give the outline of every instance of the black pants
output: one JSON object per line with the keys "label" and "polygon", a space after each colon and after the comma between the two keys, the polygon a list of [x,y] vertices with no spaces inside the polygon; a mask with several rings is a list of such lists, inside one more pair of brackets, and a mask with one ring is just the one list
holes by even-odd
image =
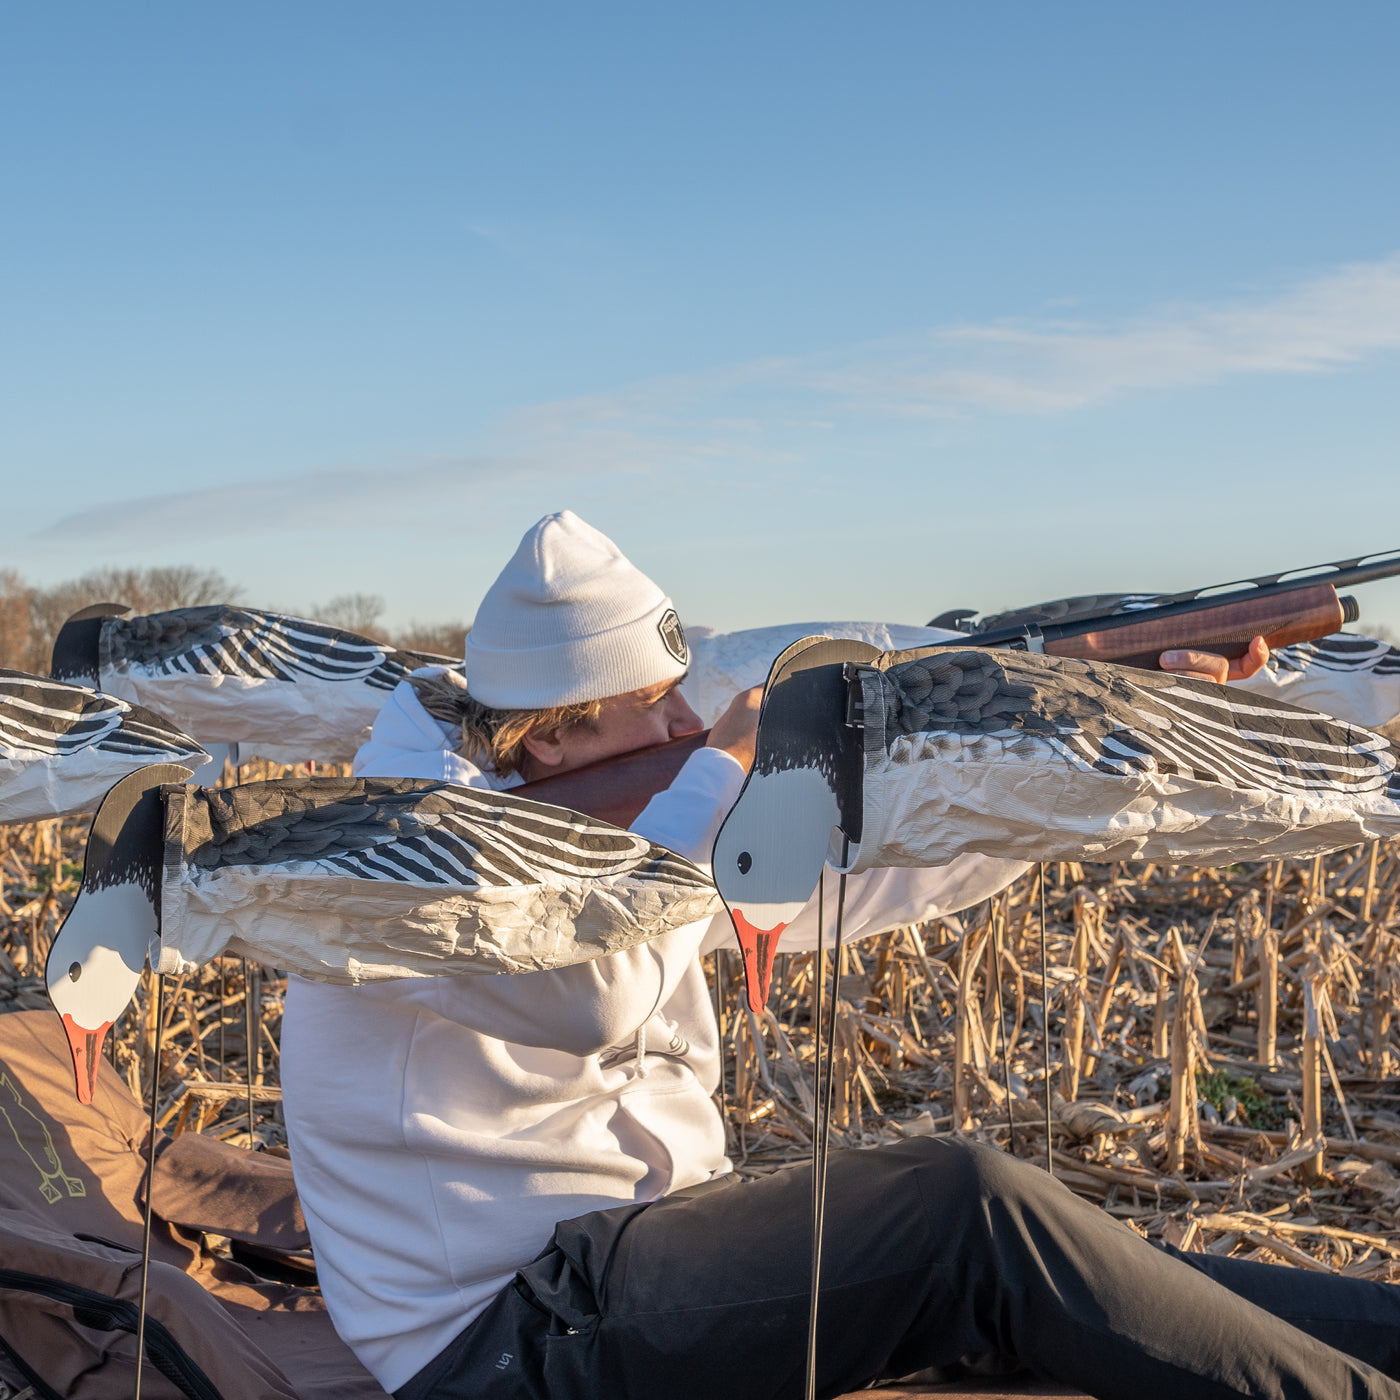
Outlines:
{"label": "black pants", "polygon": [[[818,1352],[818,1394],[832,1396],[887,1378],[983,1357],[1018,1365],[1106,1400],[1210,1400],[1236,1396],[1399,1399],[1400,1287],[1204,1255],[1185,1255],[1150,1244],[1040,1171],[994,1150],[947,1139],[921,1139],[872,1150],[833,1153],[829,1168]],[[808,1312],[810,1168],[795,1168],[759,1181],[585,1215],[558,1225],[552,1245],[481,1316],[400,1391],[398,1400],[600,1400],[767,1400],[801,1396]]]}

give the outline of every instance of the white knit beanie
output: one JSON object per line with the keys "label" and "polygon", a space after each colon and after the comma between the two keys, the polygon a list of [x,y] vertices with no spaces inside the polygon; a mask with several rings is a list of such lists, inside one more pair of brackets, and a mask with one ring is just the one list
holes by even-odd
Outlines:
{"label": "white knit beanie", "polygon": [[690,660],[685,635],[670,599],[620,552],[611,540],[568,510],[544,517],[526,533],[514,555],[487,592],[465,641],[467,690],[478,702],[496,709],[533,709],[611,697],[683,676]]}

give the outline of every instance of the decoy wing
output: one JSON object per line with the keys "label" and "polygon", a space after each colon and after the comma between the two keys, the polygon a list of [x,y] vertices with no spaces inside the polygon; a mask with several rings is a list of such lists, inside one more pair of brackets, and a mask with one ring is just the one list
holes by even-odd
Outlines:
{"label": "decoy wing", "polygon": [[111,696],[98,694],[84,687],[0,669],[0,823],[40,820],[94,809],[114,783],[126,774],[153,764],[178,764],[193,768],[207,761],[205,750],[159,715]]}
{"label": "decoy wing", "polygon": [[864,724],[864,833],[852,869],[897,865],[940,865],[964,851],[1031,860],[1141,858],[1204,865],[1281,855],[1308,856],[1400,831],[1400,791],[1395,752],[1381,735],[1268,697],[1189,678],[1017,651],[890,653],[859,673]]}
{"label": "decoy wing", "polygon": [[1236,684],[1241,688],[1372,728],[1390,726],[1400,714],[1400,650],[1382,640],[1341,632],[1314,642],[1300,643],[1274,651],[1265,667],[1255,676]]}
{"label": "decoy wing", "polygon": [[427,665],[460,665],[459,659],[399,650],[354,633],[300,618],[230,605],[211,605],[144,615],[70,620],[55,647],[55,666],[92,670],[102,690],[159,710],[208,743],[248,744],[253,752],[288,760],[346,761],[352,758],[389,691],[411,671]]}
{"label": "decoy wing", "polygon": [[[692,663],[684,687],[687,698],[708,724],[714,722],[737,692],[765,680],[773,655],[799,638],[817,635],[872,644],[884,652],[910,650],[955,639],[959,631],[972,633],[1071,622],[1084,617],[1133,612],[1171,599],[1171,595],[1111,594],[1062,599],[978,618],[973,610],[957,609],[942,614],[925,628],[874,622],[834,622],[776,625],[720,634],[701,627],[691,629]],[[1389,725],[1400,716],[1400,650],[1382,641],[1344,632],[1312,642],[1303,642],[1275,649],[1267,665],[1251,679],[1235,683],[1237,687],[1374,729]]]}
{"label": "decoy wing", "polygon": [[712,883],[701,868],[637,835],[567,809],[435,781],[404,779],[289,779],[218,790],[184,789],[167,797],[161,896],[162,928],[160,971],[183,972],[227,950],[317,979],[349,983],[409,976],[526,972],[558,967],[613,953],[714,913],[720,906]]}
{"label": "decoy wing", "polygon": [[978,616],[974,611],[963,611],[963,630],[972,633],[988,632],[1010,627],[1041,626],[1052,623],[1068,622],[1087,617],[1109,615],[1139,610],[1170,600],[1167,594],[1124,594],[1082,595],[1039,603],[1003,612]]}

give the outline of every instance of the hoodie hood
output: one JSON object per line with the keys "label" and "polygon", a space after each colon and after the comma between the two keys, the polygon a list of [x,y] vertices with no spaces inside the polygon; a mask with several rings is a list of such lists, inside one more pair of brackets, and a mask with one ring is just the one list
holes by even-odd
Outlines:
{"label": "hoodie hood", "polygon": [[[407,681],[400,681],[374,720],[369,741],[358,750],[352,766],[355,777],[394,777],[430,779],[502,791],[521,784],[518,774],[503,779],[489,769],[484,770],[455,751],[461,739],[455,726],[430,715],[421,703],[413,686]],[[447,667],[426,667],[411,673],[416,676],[440,675]]]}

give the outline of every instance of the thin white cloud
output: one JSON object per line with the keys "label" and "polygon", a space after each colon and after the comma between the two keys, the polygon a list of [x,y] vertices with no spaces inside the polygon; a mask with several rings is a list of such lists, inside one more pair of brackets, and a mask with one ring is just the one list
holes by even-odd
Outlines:
{"label": "thin white cloud", "polygon": [[769,358],[642,382],[613,393],[546,404],[514,416],[514,429],[557,435],[567,430],[585,439],[602,425],[646,427],[654,435],[704,427],[726,439],[797,421],[810,425],[838,410],[869,417],[1060,413],[1087,409],[1129,392],[1179,389],[1245,375],[1312,374],[1338,370],[1376,353],[1400,348],[1400,258],[1399,254],[1380,261],[1345,266],[1276,294],[1215,305],[1181,305],[1117,324],[1056,319],[957,324],[801,357]]}
{"label": "thin white cloud", "polygon": [[812,392],[835,396],[852,405],[897,412],[943,414],[976,411],[1012,413],[1064,412],[1087,408],[1132,391],[1165,390],[1217,382],[1238,375],[1321,373],[1338,369],[1376,353],[1400,348],[1400,254],[1381,261],[1347,266],[1269,298],[1212,306],[1181,306],[1117,326],[1076,323],[965,324],[938,329],[915,340],[886,341],[794,366],[795,380]]}
{"label": "thin white cloud", "polygon": [[[1057,414],[1087,410],[1128,393],[1172,390],[1250,375],[1304,375],[1336,371],[1400,346],[1400,260],[1397,256],[1345,266],[1278,293],[1213,305],[1180,305],[1117,324],[1052,319],[952,325],[807,356],[738,362],[695,373],[654,378],[608,393],[542,403],[504,416],[486,452],[391,468],[325,469],[96,505],[46,526],[32,539],[134,545],[180,538],[231,537],[421,523],[424,510],[485,502],[532,480],[633,478],[659,486],[700,482],[731,466],[748,481],[759,468],[780,474],[805,461],[813,444],[844,424],[873,425],[898,418]],[[473,230],[487,239],[498,232],[483,225]]]}
{"label": "thin white cloud", "polygon": [[136,546],[191,538],[248,536],[358,527],[422,514],[425,504],[437,500],[453,501],[497,477],[531,470],[527,464],[491,457],[480,456],[445,459],[399,469],[316,469],[275,478],[244,479],[184,492],[165,493],[100,504],[65,516],[35,533],[38,541],[100,542]]}
{"label": "thin white cloud", "polygon": [[570,483],[583,473],[592,478],[668,473],[697,465],[705,450],[646,436],[618,421],[583,437],[551,425],[553,415],[546,411],[534,432],[517,434],[518,451],[454,456],[408,465],[314,469],[273,478],[241,479],[202,488],[99,503],[44,525],[29,538],[38,547],[60,541],[78,546],[134,549],[191,539],[244,538],[364,529],[421,528],[448,515],[469,522],[477,511],[489,517],[492,501],[540,482]]}

